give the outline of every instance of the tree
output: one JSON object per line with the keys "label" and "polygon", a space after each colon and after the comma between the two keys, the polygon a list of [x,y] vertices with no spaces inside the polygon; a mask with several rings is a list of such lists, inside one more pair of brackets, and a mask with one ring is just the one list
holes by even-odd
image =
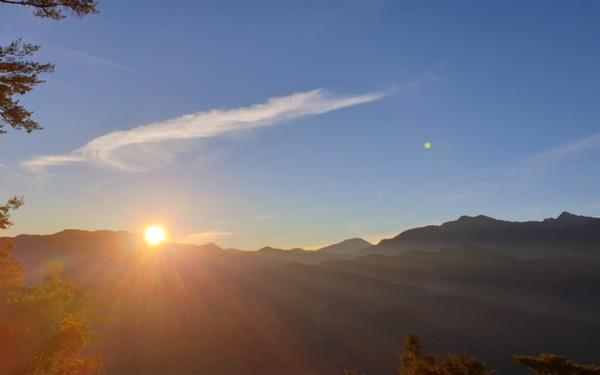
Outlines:
{"label": "tree", "polygon": [[494,371],[490,370],[481,362],[470,356],[465,356],[451,355],[445,358],[445,362],[440,370],[440,375],[489,375],[494,374]]}
{"label": "tree", "polygon": [[[43,278],[36,283],[25,286],[25,274],[22,266],[11,257],[12,243],[7,239],[0,239],[0,374],[11,373],[62,375],[96,374],[102,370],[101,360],[83,353],[93,337],[91,315],[82,308],[78,291],[74,284],[62,276],[60,267],[53,266]],[[38,63],[28,59],[41,47],[18,39],[4,47],[0,47],[0,134],[5,133],[4,127],[8,125],[16,130],[23,129],[29,133],[42,127],[31,117],[33,113],[22,106],[16,98],[26,94],[43,81],[39,78],[40,74],[52,72],[54,67],[51,63]],[[64,18],[67,11],[78,17],[97,12],[95,0],[0,0],[0,4],[11,4],[33,7],[35,16],[57,20]],[[11,226],[10,212],[23,204],[22,197],[13,197],[4,205],[0,207],[0,231]]]}
{"label": "tree", "polygon": [[31,118],[33,113],[23,107],[15,97],[24,95],[29,92],[37,85],[44,82],[39,78],[39,74],[52,72],[54,67],[52,64],[42,64],[25,59],[39,50],[40,46],[27,43],[23,43],[20,38],[6,47],[0,47],[0,133],[6,133],[4,126],[9,125],[16,129],[23,129],[29,133],[42,128],[39,124]]}
{"label": "tree", "polygon": [[401,365],[399,371],[399,375],[435,375],[439,373],[436,370],[436,358],[432,356],[422,355],[422,345],[421,347],[419,336],[415,334],[409,334],[405,339],[404,348],[400,357]]}
{"label": "tree", "polygon": [[12,242],[8,239],[0,239],[0,373],[6,373],[8,366],[16,356],[16,346],[17,336],[15,328],[8,319],[8,311],[6,303],[7,296],[10,291],[23,285],[24,279],[24,271],[20,264],[15,261],[11,256],[11,252],[13,248]]}
{"label": "tree", "polygon": [[80,17],[92,13],[97,13],[96,8],[97,4],[95,0],[0,0],[0,3],[34,7],[34,16],[45,18],[49,18],[55,20],[65,19],[64,12],[69,11],[75,16]]}
{"label": "tree", "polygon": [[[31,91],[34,87],[44,82],[39,78],[40,74],[53,72],[54,65],[49,63],[39,63],[27,59],[39,50],[40,46],[28,43],[24,43],[21,39],[17,39],[5,47],[0,46],[0,134],[6,133],[5,126],[9,126],[16,130],[23,129],[29,133],[42,128],[38,123],[32,119],[33,112],[24,108],[16,97],[24,95]],[[97,13],[95,0],[0,0],[0,4],[9,4],[25,6],[34,8],[34,16],[59,20],[65,17],[65,12],[71,12],[74,16],[81,17],[87,14]],[[17,208],[23,204],[23,199],[19,197],[12,197],[5,206],[0,206],[0,230],[5,229],[11,225],[9,212]]]}
{"label": "tree", "polygon": [[17,209],[23,204],[23,197],[14,197],[9,199],[7,203],[0,207],[0,230],[5,229],[11,226],[12,222],[10,220],[10,211]]}
{"label": "tree", "polygon": [[600,375],[600,367],[592,365],[583,365],[575,363],[562,356],[548,353],[544,353],[537,356],[514,355],[513,357],[515,361],[528,368],[536,375]]}
{"label": "tree", "polygon": [[[63,277],[61,268],[57,265],[51,266],[48,271],[37,283],[26,285],[24,268],[10,255],[14,247],[11,238],[0,238],[0,374],[10,373],[62,375],[98,374],[102,369],[102,363],[99,358],[84,354],[85,350],[94,338],[92,326],[95,322],[91,313],[83,308],[80,295],[74,283]],[[9,211],[18,208],[22,203],[21,198],[13,198],[4,206],[0,207],[0,230],[10,226]]]}
{"label": "tree", "polygon": [[38,282],[28,285],[18,284],[13,288],[0,293],[0,344],[0,363],[0,373],[14,373],[60,375],[98,374],[102,369],[102,363],[99,358],[85,354],[86,349],[95,337],[92,326],[95,322],[92,314],[83,307],[81,297],[75,284],[62,276],[62,268],[57,265],[51,265],[46,273]]}
{"label": "tree", "polygon": [[25,274],[22,266],[12,258],[11,253],[13,249],[12,241],[10,239],[0,238],[0,293],[21,286],[23,283],[25,278]]}
{"label": "tree", "polygon": [[[40,46],[28,43],[24,43],[21,39],[17,39],[5,47],[0,47],[0,134],[6,133],[5,126],[9,126],[16,130],[23,129],[29,133],[42,128],[38,123],[32,119],[33,112],[28,110],[21,105],[16,97],[27,94],[36,86],[44,81],[39,78],[40,74],[53,72],[54,65],[49,63],[39,63],[26,59],[39,50]],[[69,12],[78,17],[98,12],[96,8],[97,4],[95,0],[0,0],[0,4],[9,4],[25,6],[34,8],[34,16],[59,20],[65,17],[64,13]],[[5,206],[0,206],[0,230],[5,229],[11,225],[9,213],[23,204],[23,199],[19,197],[12,197]]]}
{"label": "tree", "polygon": [[[419,336],[415,334],[410,334],[405,339],[404,347],[400,359],[401,364],[398,371],[398,375],[493,375],[496,373],[488,368],[485,364],[470,356],[449,355],[444,358],[423,354]],[[600,366],[578,364],[558,355],[545,353],[537,356],[514,355],[513,359],[522,365],[530,369],[536,375],[600,375]],[[344,375],[360,375],[355,370],[346,370]]]}
{"label": "tree", "polygon": [[[29,133],[42,128],[32,117],[33,112],[28,110],[21,105],[16,97],[24,95],[31,91],[34,87],[45,81],[39,79],[40,74],[53,72],[54,64],[33,62],[27,58],[39,50],[41,46],[23,42],[19,39],[4,47],[0,47],[0,134],[5,133],[4,126],[8,125],[17,130],[22,129]],[[65,17],[64,12],[69,11],[74,15],[80,17],[92,13],[97,13],[95,1],[91,0],[0,0],[0,4],[14,4],[33,7],[35,16],[59,20]]]}
{"label": "tree", "polygon": [[470,356],[450,355],[442,359],[436,357],[431,355],[423,355],[419,335],[411,334],[406,337],[403,351],[400,357],[401,361],[401,365],[398,371],[399,375],[492,375],[495,373],[490,370],[481,362]]}

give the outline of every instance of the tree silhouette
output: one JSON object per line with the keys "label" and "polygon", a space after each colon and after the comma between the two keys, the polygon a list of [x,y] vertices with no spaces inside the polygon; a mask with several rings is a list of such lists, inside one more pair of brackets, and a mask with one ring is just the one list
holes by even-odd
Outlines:
{"label": "tree silhouette", "polygon": [[436,368],[436,358],[432,356],[422,354],[422,347],[420,341],[419,336],[415,334],[410,334],[405,339],[404,348],[400,357],[401,365],[399,371],[399,375],[436,375],[440,373]]}
{"label": "tree silhouette", "polygon": [[92,13],[97,13],[96,7],[97,5],[96,1],[92,0],[0,0],[0,3],[33,7],[35,16],[43,18],[48,18],[58,20],[65,18],[64,12],[69,11],[74,15],[80,17]]}
{"label": "tree silhouette", "polygon": [[435,356],[423,354],[419,336],[415,334],[411,334],[406,337],[403,351],[400,357],[401,363],[398,373],[400,375],[492,375],[495,373],[490,370],[481,362],[470,356],[450,355],[444,358],[439,358]]}
{"label": "tree silhouette", "polygon": [[522,365],[532,370],[533,373],[537,375],[600,375],[600,367],[592,365],[583,365],[575,363],[562,356],[548,353],[544,353],[537,356],[514,355],[513,358]]}
{"label": "tree silhouette", "polygon": [[[488,368],[485,364],[470,356],[449,355],[444,358],[423,354],[419,336],[414,333],[406,336],[403,350],[400,356],[401,365],[398,371],[398,375],[492,375],[496,373]],[[514,360],[531,370],[536,375],[600,375],[600,366],[577,364],[564,357],[554,354],[544,353],[538,356],[513,355]],[[355,370],[346,370],[344,375],[360,375]]]}
{"label": "tree silhouette", "polygon": [[12,222],[10,220],[10,211],[17,209],[23,204],[23,197],[14,197],[9,199],[7,203],[0,207],[0,230],[5,229],[11,226]]}
{"label": "tree silhouette", "polygon": [[[0,134],[5,133],[4,126],[8,125],[15,129],[23,129],[29,133],[42,127],[31,117],[33,113],[22,106],[17,98],[28,93],[36,86],[45,81],[39,79],[40,74],[52,72],[54,68],[54,64],[33,62],[27,58],[39,50],[40,46],[28,43],[24,43],[21,39],[17,39],[5,47],[0,47]],[[95,1],[91,0],[0,0],[0,4],[14,4],[33,7],[35,16],[59,20],[65,17],[64,12],[69,11],[74,15],[79,17],[92,13],[97,13]]]}
{"label": "tree silhouette", "polygon": [[23,43],[20,38],[6,47],[0,47],[0,133],[6,133],[4,126],[9,125],[16,129],[23,129],[29,133],[41,128],[39,124],[31,118],[33,113],[23,107],[15,97],[24,95],[29,92],[36,86],[44,81],[39,78],[39,74],[53,72],[54,65],[47,63],[43,64],[27,60],[27,57],[32,55],[39,50],[40,46],[27,43]]}

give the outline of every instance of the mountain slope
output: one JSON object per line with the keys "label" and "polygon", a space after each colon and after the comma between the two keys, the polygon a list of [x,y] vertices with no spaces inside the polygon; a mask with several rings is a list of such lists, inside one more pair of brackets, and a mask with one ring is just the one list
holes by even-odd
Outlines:
{"label": "mountain slope", "polygon": [[575,215],[564,212],[556,218],[551,218],[540,221],[514,222],[495,219],[481,215],[475,217],[463,216],[454,221],[447,222],[441,225],[434,225],[408,230],[393,238],[384,240],[372,248],[361,250],[361,254],[391,254],[411,250],[422,250],[433,251],[448,247],[454,247],[470,244],[501,252],[505,254],[524,258],[544,256],[585,255],[600,255],[600,218],[595,218]]}
{"label": "mountain slope", "polygon": [[372,246],[372,244],[365,240],[361,238],[351,238],[338,243],[323,247],[317,250],[317,251],[330,254],[349,254],[368,248]]}

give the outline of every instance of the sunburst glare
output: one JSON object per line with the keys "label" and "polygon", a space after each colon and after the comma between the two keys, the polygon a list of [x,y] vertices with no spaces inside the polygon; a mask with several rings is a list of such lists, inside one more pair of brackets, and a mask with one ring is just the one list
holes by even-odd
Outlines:
{"label": "sunburst glare", "polygon": [[164,229],[159,226],[151,226],[146,229],[145,234],[145,239],[149,245],[157,245],[163,241],[164,241],[165,237],[165,233]]}

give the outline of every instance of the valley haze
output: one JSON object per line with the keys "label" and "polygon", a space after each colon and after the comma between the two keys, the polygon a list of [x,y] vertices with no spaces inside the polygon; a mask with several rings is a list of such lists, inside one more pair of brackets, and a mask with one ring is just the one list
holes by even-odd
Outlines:
{"label": "valley haze", "polygon": [[563,213],[554,218],[524,222],[510,222],[483,216],[463,216],[450,222],[408,230],[374,245],[360,239],[351,239],[316,250],[262,248],[255,251],[224,249],[215,244],[193,245],[166,243],[151,249],[139,235],[127,232],[66,230],[52,235],[19,235],[8,239],[16,245],[13,255],[29,271],[31,281],[52,261],[62,264],[66,275],[75,279],[90,299],[106,305],[114,322],[97,348],[105,361],[106,370],[113,373],[141,373],[157,369],[167,372],[243,373],[332,374],[349,367],[370,373],[385,374],[395,367],[395,356],[405,334],[418,331],[436,352],[468,351],[503,373],[522,374],[505,348],[522,348],[528,352],[554,351],[585,362],[600,362],[598,342],[600,298],[600,219]]}

